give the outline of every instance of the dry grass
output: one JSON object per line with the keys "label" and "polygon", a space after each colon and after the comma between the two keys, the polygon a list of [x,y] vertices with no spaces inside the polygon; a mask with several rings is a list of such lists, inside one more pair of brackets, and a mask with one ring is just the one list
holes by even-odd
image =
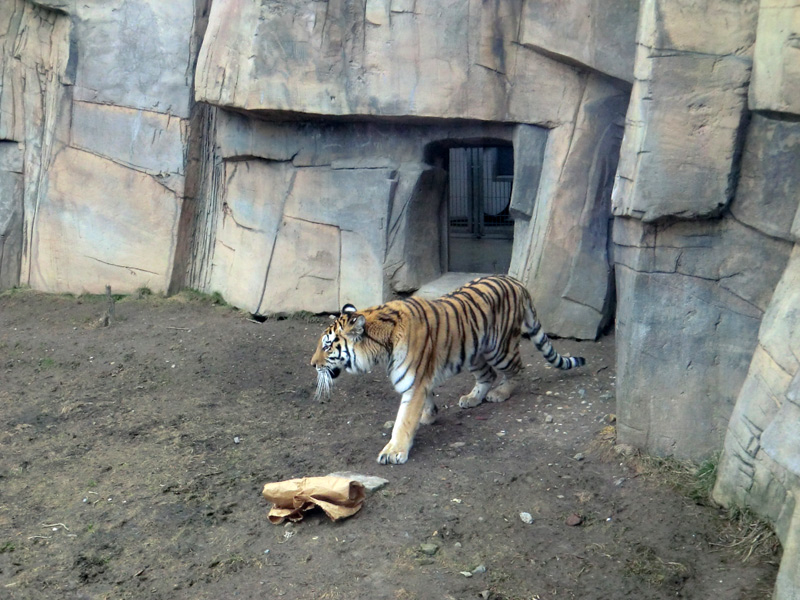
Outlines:
{"label": "dry grass", "polygon": [[[670,487],[697,504],[718,507],[711,496],[717,473],[717,458],[698,464],[669,457],[658,457],[645,455],[633,447],[616,443],[616,427],[610,424],[597,435],[588,450],[603,460],[621,460],[639,476],[664,486]],[[727,512],[717,546],[729,550],[742,561],[755,560],[776,564],[780,561],[780,543],[771,525],[747,509],[729,508]]]}
{"label": "dry grass", "polygon": [[743,562],[750,560],[757,560],[777,565],[780,561],[781,551],[780,542],[770,524],[759,518],[747,509],[729,509],[726,524],[720,536],[720,541],[716,545],[731,551]]}
{"label": "dry grass", "polygon": [[626,563],[626,569],[629,574],[640,578],[644,580],[649,584],[653,586],[658,586],[679,579],[685,579],[689,573],[689,568],[682,563],[670,561],[666,561],[657,556],[653,549],[645,546],[640,546],[637,550],[635,558],[629,559]]}

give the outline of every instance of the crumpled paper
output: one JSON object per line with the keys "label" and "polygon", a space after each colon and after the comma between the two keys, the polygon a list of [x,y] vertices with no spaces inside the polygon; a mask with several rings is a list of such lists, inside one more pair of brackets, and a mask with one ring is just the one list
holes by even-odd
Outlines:
{"label": "crumpled paper", "polygon": [[320,508],[334,521],[351,516],[360,510],[366,495],[364,485],[357,481],[341,477],[325,476],[301,478],[265,484],[262,493],[263,497],[274,505],[268,513],[269,520],[274,524],[280,524],[286,519],[295,522],[302,520],[306,512],[316,507]]}

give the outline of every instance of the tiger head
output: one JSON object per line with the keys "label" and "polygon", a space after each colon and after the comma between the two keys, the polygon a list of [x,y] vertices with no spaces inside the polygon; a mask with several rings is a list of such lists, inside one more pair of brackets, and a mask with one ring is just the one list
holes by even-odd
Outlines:
{"label": "tiger head", "polygon": [[318,343],[310,364],[316,368],[317,374],[317,386],[315,396],[317,400],[323,399],[330,396],[333,380],[339,376],[342,371],[355,372],[354,366],[355,358],[354,347],[363,337],[365,325],[365,317],[357,312],[355,307],[347,303],[342,309],[341,314],[324,332]]}

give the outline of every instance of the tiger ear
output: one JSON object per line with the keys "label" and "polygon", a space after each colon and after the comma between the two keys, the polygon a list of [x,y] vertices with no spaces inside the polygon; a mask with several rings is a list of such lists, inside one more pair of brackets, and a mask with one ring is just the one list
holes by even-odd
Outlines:
{"label": "tiger ear", "polygon": [[343,306],[341,310],[341,314],[344,315],[348,315],[354,313],[357,309],[353,305],[348,303]]}
{"label": "tiger ear", "polygon": [[360,315],[354,315],[349,317],[347,322],[348,328],[344,335],[355,342],[360,341],[364,334],[365,324],[366,320],[364,316],[359,314]]}

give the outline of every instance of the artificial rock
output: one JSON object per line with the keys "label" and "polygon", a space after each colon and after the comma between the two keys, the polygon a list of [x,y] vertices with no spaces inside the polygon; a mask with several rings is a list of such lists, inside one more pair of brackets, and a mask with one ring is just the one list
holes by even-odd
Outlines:
{"label": "artificial rock", "polygon": [[670,217],[688,219],[717,217],[733,198],[740,138],[747,121],[746,95],[751,65],[750,51],[755,37],[755,1],[719,1],[712,4],[655,0],[641,2],[634,83],[613,197],[613,214],[651,222]]}

